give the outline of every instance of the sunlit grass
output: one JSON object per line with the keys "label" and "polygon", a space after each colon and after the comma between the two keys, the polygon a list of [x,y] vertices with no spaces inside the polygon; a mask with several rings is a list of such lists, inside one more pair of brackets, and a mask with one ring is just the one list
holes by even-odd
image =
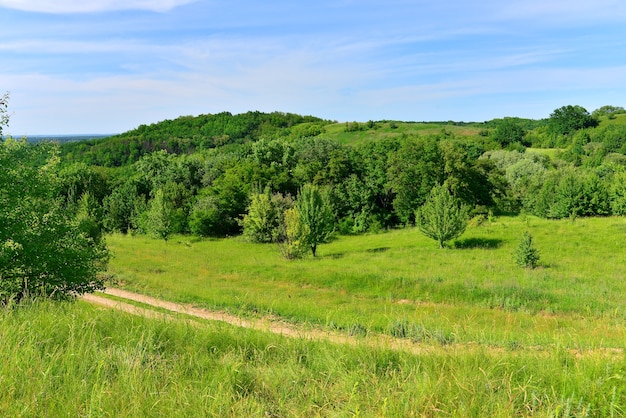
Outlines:
{"label": "sunlit grass", "polygon": [[376,416],[571,416],[623,416],[626,402],[626,361],[602,355],[578,356],[560,347],[552,347],[543,351],[472,349],[437,346],[426,355],[414,355],[361,345],[356,347],[282,337],[207,321],[193,323],[142,318],[119,312],[95,308],[84,303],[58,303],[42,302],[3,310],[0,314],[0,415],[5,416],[105,416],[126,417],[149,416]]}
{"label": "sunlit grass", "polygon": [[[387,334],[401,321],[426,330],[431,334],[443,336],[444,341],[487,343],[505,347],[513,345],[565,345],[571,347],[624,347],[626,343],[626,284],[623,279],[626,275],[626,219],[608,218],[549,221],[529,218],[504,218],[469,229],[456,243],[457,248],[443,250],[411,228],[374,235],[343,237],[319,248],[319,257],[296,261],[285,261],[274,246],[247,243],[238,238],[218,240],[194,241],[187,237],[176,237],[167,242],[152,240],[144,237],[110,236],[108,242],[114,254],[110,269],[125,287],[169,299],[248,314],[272,313],[293,322],[314,324],[349,331],[354,328]],[[514,263],[513,252],[524,231],[530,231],[541,254],[540,267],[534,270],[521,269]]]}

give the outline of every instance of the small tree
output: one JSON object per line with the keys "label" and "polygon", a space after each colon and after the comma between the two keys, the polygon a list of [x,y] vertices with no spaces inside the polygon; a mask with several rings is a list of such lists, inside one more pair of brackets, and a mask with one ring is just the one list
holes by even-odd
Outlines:
{"label": "small tree", "polygon": [[283,220],[285,210],[289,208],[293,207],[293,201],[290,196],[284,197],[281,193],[270,194],[269,188],[262,193],[256,193],[251,196],[247,214],[245,214],[241,222],[243,229],[243,235],[249,240],[253,242],[263,243],[274,242],[277,238],[278,230]]}
{"label": "small tree", "polygon": [[416,211],[416,222],[419,229],[423,234],[435,240],[439,243],[440,248],[443,248],[446,242],[459,237],[465,230],[468,222],[469,212],[466,206],[463,205],[460,200],[455,198],[449,191],[445,185],[442,185],[433,187],[424,205]]}
{"label": "small tree", "polygon": [[328,242],[334,228],[334,217],[329,200],[327,195],[323,194],[319,188],[311,184],[307,184],[301,188],[296,204],[300,216],[300,220],[309,230],[306,240],[314,257],[316,256],[317,246],[322,243]]}
{"label": "small tree", "polygon": [[293,207],[285,211],[279,231],[277,240],[281,253],[285,258],[290,260],[304,257],[309,248],[308,237],[310,233],[308,226],[303,223],[297,207]]}
{"label": "small tree", "polygon": [[534,247],[532,238],[531,233],[525,232],[522,237],[516,250],[515,255],[515,260],[517,265],[521,267],[533,269],[536,267],[539,260],[539,254],[538,250]]}
{"label": "small tree", "polygon": [[156,192],[148,210],[145,215],[145,229],[148,234],[155,238],[159,238],[167,240],[172,231],[171,216],[172,210],[164,195],[163,189],[158,189]]}

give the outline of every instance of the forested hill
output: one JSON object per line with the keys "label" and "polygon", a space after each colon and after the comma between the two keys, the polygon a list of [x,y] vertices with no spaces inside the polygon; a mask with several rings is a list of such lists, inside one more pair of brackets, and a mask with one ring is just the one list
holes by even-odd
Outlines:
{"label": "forested hill", "polygon": [[252,111],[234,115],[228,112],[195,116],[182,116],[172,120],[166,120],[149,125],[141,125],[136,129],[104,139],[93,140],[64,144],[62,148],[62,154],[67,161],[81,161],[91,165],[114,167],[133,163],[144,155],[159,150],[164,150],[176,154],[191,153],[197,150],[208,149],[226,145],[255,141],[261,137],[314,136],[323,132],[324,126],[333,122],[314,117],[280,112],[265,113],[256,111]]}

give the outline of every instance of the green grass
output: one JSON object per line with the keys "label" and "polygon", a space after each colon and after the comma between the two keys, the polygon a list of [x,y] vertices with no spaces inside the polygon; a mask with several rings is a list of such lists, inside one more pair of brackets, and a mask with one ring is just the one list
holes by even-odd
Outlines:
{"label": "green grass", "polygon": [[443,346],[427,355],[412,355],[364,346],[349,346],[287,338],[206,321],[195,323],[148,319],[78,303],[37,302],[0,311],[0,415],[5,416],[103,416],[126,417],[149,416],[185,417],[194,416],[370,416],[374,417],[423,416],[623,416],[626,402],[626,363],[625,359],[609,361],[602,355],[577,356],[561,347],[554,347],[542,352],[515,350],[497,352],[479,347],[471,350],[459,350]]}
{"label": "green grass", "polygon": [[[607,218],[549,221],[529,218],[505,218],[470,229],[454,244],[459,248],[443,250],[411,228],[375,235],[343,237],[319,248],[319,257],[296,261],[285,261],[274,246],[247,243],[238,238],[192,242],[183,236],[166,242],[140,237],[114,235],[107,238],[114,255],[109,269],[125,288],[175,301],[190,302],[203,307],[224,309],[245,315],[272,314],[292,322],[343,330],[393,334],[400,323],[444,343],[477,343],[501,347],[522,346],[554,347],[558,345],[579,349],[626,348],[626,254],[623,249],[626,243],[626,219]],[[541,254],[539,269],[526,270],[514,265],[513,252],[525,230],[530,231]]]}
{"label": "green grass", "polygon": [[[284,260],[274,246],[247,243],[238,238],[202,241],[178,236],[167,242],[115,234],[106,238],[113,252],[110,270],[125,288],[169,299],[251,316],[271,313],[298,325],[323,327],[358,336],[356,345],[290,338],[181,315],[164,318],[143,318],[82,303],[33,302],[0,310],[0,416],[182,416],[375,416],[501,416],[569,417],[574,416],[626,416],[626,295],[625,218],[602,218],[555,221],[519,217],[503,218],[471,228],[447,250],[410,228],[374,235],[342,237],[319,248],[320,257],[291,262]],[[515,266],[513,253],[523,232],[529,230],[541,254],[540,267],[532,271]],[[416,354],[369,344],[378,332],[415,342]]]}
{"label": "green grass", "polygon": [[457,126],[443,122],[439,123],[399,122],[376,122],[375,128],[367,128],[367,122],[359,122],[364,129],[359,131],[345,132],[346,123],[344,122],[324,126],[326,133],[321,136],[330,137],[344,144],[354,144],[378,140],[386,138],[400,137],[404,135],[420,135],[439,134],[444,130],[462,136],[478,136],[479,131],[484,128],[477,126]]}

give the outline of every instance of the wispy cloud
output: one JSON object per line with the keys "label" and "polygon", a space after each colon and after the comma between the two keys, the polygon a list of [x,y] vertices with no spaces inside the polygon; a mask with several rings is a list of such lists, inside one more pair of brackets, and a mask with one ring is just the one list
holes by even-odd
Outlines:
{"label": "wispy cloud", "polygon": [[[592,110],[595,103],[620,105],[626,95],[626,57],[619,53],[626,48],[626,4],[621,0],[599,0],[595,3],[579,0],[542,0],[419,2],[407,0],[320,0],[313,2],[232,0],[228,2],[177,0],[58,0],[0,0],[0,6],[46,13],[24,13],[3,8],[1,17],[11,16],[0,24],[0,92],[10,90],[13,115],[10,130],[19,133],[115,132],[183,114],[281,110],[341,120],[396,119],[429,120],[484,120],[500,116],[546,117],[557,105],[580,104]],[[126,9],[141,10],[133,13],[105,13]]]}
{"label": "wispy cloud", "polygon": [[0,7],[3,7],[25,11],[57,14],[68,13],[90,13],[125,10],[144,10],[158,12],[164,12],[179,6],[193,2],[194,0],[82,0],[6,0],[0,0]]}

